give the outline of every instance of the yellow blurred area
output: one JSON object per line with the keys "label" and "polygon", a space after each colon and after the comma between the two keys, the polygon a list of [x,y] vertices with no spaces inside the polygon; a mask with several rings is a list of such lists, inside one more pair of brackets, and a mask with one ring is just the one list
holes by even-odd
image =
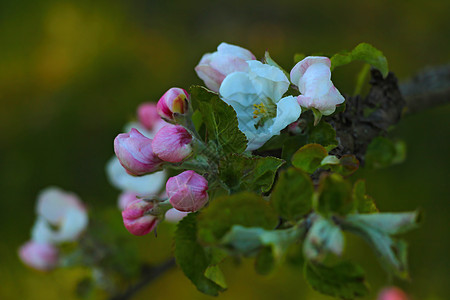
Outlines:
{"label": "yellow blurred area", "polygon": [[[192,84],[201,84],[193,69],[205,52],[211,52],[223,41],[243,46],[261,58],[267,49],[273,58],[288,70],[292,67],[294,53],[331,53],[352,48],[360,42],[368,42],[382,50],[388,59],[390,68],[402,80],[428,65],[441,65],[450,62],[450,1],[443,1],[306,1],[235,1],[178,0],[128,1],[111,0],[89,1],[24,0],[0,2],[0,180],[2,208],[0,212],[0,258],[0,299],[76,299],[74,291],[77,282],[88,273],[82,269],[63,269],[47,274],[33,271],[23,266],[17,256],[17,248],[30,237],[30,230],[35,218],[34,208],[37,192],[48,185],[56,185],[75,192],[87,203],[90,211],[101,211],[107,207],[115,207],[118,193],[105,179],[104,164],[113,155],[112,142],[124,123],[134,118],[136,107],[144,101],[156,101],[171,86],[187,88]],[[375,299],[378,290],[385,285],[396,284],[412,295],[412,299],[450,299],[450,290],[445,282],[450,270],[449,243],[448,179],[450,142],[449,105],[404,119],[397,128],[391,132],[392,136],[405,139],[409,147],[407,162],[384,170],[360,172],[367,178],[368,190],[383,211],[405,211],[422,207],[427,218],[422,228],[406,236],[410,244],[411,282],[389,281],[369,248],[361,241],[348,236],[348,254],[366,268],[372,289],[367,299]],[[284,266],[268,277],[257,275],[253,269],[253,260],[244,260],[240,266],[228,259],[223,267],[229,288],[218,299],[332,299],[314,292],[306,283],[299,268]],[[140,292],[135,299],[210,299],[199,293],[179,269],[174,269]],[[158,237],[135,238],[142,260],[157,263],[170,256],[173,250],[172,227],[161,227]],[[355,63],[336,70],[332,79],[342,93],[351,93],[361,64]],[[96,298],[105,298],[100,292]]]}

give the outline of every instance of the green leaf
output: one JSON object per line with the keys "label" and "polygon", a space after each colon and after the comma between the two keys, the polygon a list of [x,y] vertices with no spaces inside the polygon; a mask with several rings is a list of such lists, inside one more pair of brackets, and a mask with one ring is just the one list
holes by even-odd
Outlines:
{"label": "green leaf", "polygon": [[327,216],[331,213],[336,213],[341,215],[345,215],[352,211],[354,207],[354,203],[352,200],[352,188],[349,182],[345,180],[338,174],[335,173],[330,175],[322,177],[319,184],[317,209],[322,215]]}
{"label": "green leaf", "polygon": [[387,167],[393,164],[397,164],[403,162],[406,156],[406,146],[404,142],[400,141],[395,143],[388,139],[383,137],[375,137],[369,145],[367,149],[365,157],[366,159],[366,166],[370,168],[382,168]]}
{"label": "green leaf", "polygon": [[353,191],[352,194],[353,200],[356,204],[357,210],[360,213],[375,213],[379,211],[374,201],[370,196],[366,195],[366,190],[365,181],[360,179],[361,180],[356,181],[353,187]]}
{"label": "green leaf", "polygon": [[284,162],[283,160],[269,156],[265,157],[251,156],[247,156],[236,154],[231,154],[221,160],[219,164],[219,174],[220,178],[225,184],[231,192],[235,192],[244,190],[258,193],[268,192],[272,186],[277,170]]}
{"label": "green leaf", "polygon": [[246,148],[247,144],[247,140],[244,134],[238,129],[238,121],[234,109],[219,98],[218,94],[214,93],[203,87],[199,86],[192,86],[190,89],[191,100],[193,107],[201,113],[203,122],[204,123],[210,139],[215,139],[225,153],[242,153]]}
{"label": "green leaf", "polygon": [[293,168],[289,168],[288,170],[280,172],[277,182],[271,195],[271,203],[279,215],[283,218],[290,220],[296,220],[309,212],[312,207],[312,198],[314,191],[314,187],[310,177],[302,171]]}
{"label": "green leaf", "polygon": [[255,261],[255,268],[256,272],[262,275],[266,275],[272,272],[275,266],[276,262],[274,257],[273,254],[272,248],[268,246],[266,246],[261,249],[258,254]]}
{"label": "green leaf", "polygon": [[204,276],[218,285],[222,288],[227,290],[227,286],[226,282],[225,277],[218,265],[212,265],[207,268],[204,273]]}
{"label": "green leaf", "polygon": [[264,60],[266,64],[276,67],[279,69],[284,73],[288,80],[290,80],[290,74],[286,71],[277,63],[271,58],[268,51],[265,51],[265,53]]}
{"label": "green leaf", "polygon": [[201,112],[199,110],[195,110],[193,114],[192,115],[192,121],[196,130],[199,131],[202,125],[203,125],[203,121]]}
{"label": "green leaf", "polygon": [[312,174],[316,169],[320,167],[322,160],[326,157],[328,153],[326,149],[322,145],[318,144],[307,144],[299,149],[292,157],[292,162],[293,166],[306,172]]}
{"label": "green leaf", "polygon": [[340,262],[338,265],[331,267],[310,263],[306,263],[304,269],[304,276],[313,289],[324,294],[343,299],[353,299],[357,297],[362,297],[368,294],[368,286],[365,280],[364,270],[357,265],[350,262]]}
{"label": "green leaf", "polygon": [[364,61],[380,71],[385,78],[389,71],[386,57],[384,56],[382,52],[371,45],[367,43],[360,43],[351,51],[343,51],[338,53],[331,57],[331,71],[336,67],[344,65],[356,60]]}
{"label": "green leaf", "polygon": [[337,147],[338,143],[336,139],[336,133],[332,126],[328,123],[321,121],[318,125],[311,128],[308,137],[308,143],[316,143],[324,146],[327,151],[331,151],[333,149]]}
{"label": "green leaf", "polygon": [[[192,282],[196,286],[198,290],[206,294],[216,296],[219,292],[224,290],[224,287],[216,283],[204,275],[211,262],[211,258],[202,246],[197,241],[197,214],[191,213],[179,222],[177,228],[175,235],[175,257],[178,264],[184,273]],[[208,275],[212,276],[209,272]]]}
{"label": "green leaf", "polygon": [[241,225],[247,227],[260,227],[264,229],[274,229],[278,222],[278,217],[267,201],[263,200],[261,196],[246,192],[241,193],[228,196],[224,196],[214,199],[208,207],[204,209],[198,219],[199,235],[200,239],[207,243],[212,243],[219,242],[224,235],[230,230],[233,225]]}
{"label": "green leaf", "polygon": [[249,227],[249,228],[238,225],[233,226],[229,232],[222,238],[222,244],[227,245],[232,249],[244,255],[252,255],[261,246],[272,246],[274,252],[274,256],[277,260],[281,259],[288,247],[292,244],[297,242],[304,234],[306,230],[306,221],[295,226],[286,229],[272,230],[267,230],[257,227]]}
{"label": "green leaf", "polygon": [[408,278],[407,259],[407,246],[404,241],[395,239],[389,235],[396,234],[405,232],[418,227],[419,216],[418,212],[411,212],[409,213],[390,213],[368,214],[360,214],[350,215],[343,219],[341,225],[343,229],[358,235],[368,242],[371,246],[380,260],[383,266],[389,271],[402,278]]}
{"label": "green leaf", "polygon": [[339,159],[335,156],[328,156],[323,159],[321,163],[321,167],[324,168],[328,168],[332,170],[332,171],[340,174],[344,176],[348,176],[354,173],[359,167],[359,162],[355,156],[354,155],[350,155],[346,154],[348,155],[344,155]]}
{"label": "green leaf", "polygon": [[320,262],[324,260],[328,253],[333,253],[338,256],[342,254],[344,246],[344,237],[339,227],[333,223],[333,222],[318,215],[313,222],[312,226],[309,230],[304,243],[304,256],[308,259],[312,261]]}

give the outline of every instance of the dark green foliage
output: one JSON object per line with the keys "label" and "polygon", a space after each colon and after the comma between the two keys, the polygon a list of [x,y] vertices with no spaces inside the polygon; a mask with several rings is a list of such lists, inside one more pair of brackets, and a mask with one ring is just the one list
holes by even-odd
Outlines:
{"label": "dark green foliage", "polygon": [[269,191],[272,186],[277,169],[285,162],[283,160],[273,157],[246,156],[237,154],[233,154],[221,159],[219,166],[219,174],[220,178],[225,184],[231,192],[242,191],[251,191],[257,193],[261,193]]}
{"label": "dark green foliage", "polygon": [[384,56],[382,52],[371,45],[367,43],[360,43],[351,51],[343,51],[331,57],[331,68],[332,70],[336,67],[350,63],[356,60],[363,61],[378,69],[383,75],[383,77],[386,77],[389,71],[386,57]]}
{"label": "dark green foliage", "polygon": [[201,113],[202,119],[208,133],[209,139],[214,139],[225,153],[240,153],[245,150],[247,143],[246,137],[238,128],[238,121],[234,109],[221,100],[218,95],[201,86],[192,86],[190,89],[191,99],[193,107]]}
{"label": "dark green foliage", "polygon": [[312,200],[314,189],[311,179],[307,174],[300,170],[289,168],[290,169],[280,172],[279,175],[278,180],[271,195],[271,203],[279,215],[283,218],[290,220],[296,220],[309,212],[312,207]]}
{"label": "dark green foliage", "polygon": [[272,209],[267,201],[263,200],[261,196],[247,192],[240,193],[229,196],[223,196],[216,199],[199,215],[198,223],[199,233],[199,238],[206,243],[214,243],[219,242],[222,237],[230,230],[233,225],[241,225],[247,227],[260,227],[264,229],[274,229],[278,222],[278,217],[275,211]]}
{"label": "dark green foliage", "polygon": [[335,266],[329,267],[320,264],[306,263],[304,269],[304,276],[313,289],[317,290],[318,292],[342,299],[352,299],[365,296],[368,292],[368,287],[365,281],[364,272],[362,268],[357,265],[350,262],[341,262]]}
{"label": "dark green foliage", "polygon": [[209,295],[217,296],[219,292],[224,290],[225,288],[208,278],[214,277],[217,280],[217,274],[208,273],[209,276],[205,277],[205,273],[211,263],[212,259],[201,245],[197,241],[197,214],[190,214],[179,222],[175,235],[175,257],[178,264],[184,273],[192,282],[196,286],[199,291]]}
{"label": "dark green foliage", "polygon": [[353,210],[354,206],[352,199],[352,188],[349,182],[346,181],[339,175],[335,173],[334,174],[323,176],[320,181],[319,188],[318,192],[319,192],[317,208],[318,211],[325,216],[335,213],[342,215],[347,214]]}

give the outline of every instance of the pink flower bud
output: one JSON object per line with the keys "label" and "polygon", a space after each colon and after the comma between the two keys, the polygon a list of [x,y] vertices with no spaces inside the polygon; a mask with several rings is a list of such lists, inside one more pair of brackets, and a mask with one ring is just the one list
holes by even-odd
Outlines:
{"label": "pink flower bud", "polygon": [[396,287],[391,287],[389,288],[383,289],[379,294],[377,300],[407,300],[409,299],[407,295],[400,289]]}
{"label": "pink flower bud", "polygon": [[169,200],[173,207],[178,210],[184,212],[193,212],[198,210],[204,206],[208,200],[208,183],[206,179],[200,175],[191,170],[188,170],[176,176],[169,178],[166,184],[166,190],[169,197]]}
{"label": "pink flower bud", "polygon": [[143,103],[138,107],[137,112],[138,119],[140,124],[147,130],[152,131],[159,122],[162,122],[162,120],[159,114],[158,115],[157,107],[156,103],[146,102],[147,103]]}
{"label": "pink flower bud", "polygon": [[161,117],[167,120],[173,120],[173,113],[184,114],[187,112],[188,108],[189,94],[184,89],[178,88],[171,88],[161,97],[157,104],[157,111]]}
{"label": "pink flower bud", "polygon": [[126,208],[129,204],[137,199],[137,194],[133,192],[127,191],[128,192],[124,192],[119,195],[118,204],[119,209],[122,211],[126,209]]}
{"label": "pink flower bud", "polygon": [[330,69],[331,63],[329,58],[325,57],[320,57],[310,56],[297,63],[291,71],[290,75],[291,81],[294,85],[297,85],[301,94],[297,99],[298,103],[302,106],[308,108],[314,108],[320,111],[324,115],[330,115],[335,111],[336,105],[343,103],[346,100],[334,86],[331,80],[331,73]]}
{"label": "pink flower bud", "polygon": [[166,125],[158,131],[153,140],[152,145],[154,153],[161,159],[165,161],[175,163],[180,162],[190,155],[192,151],[192,148],[190,144],[192,140],[192,137],[184,127],[177,125]]}
{"label": "pink flower bud", "polygon": [[126,169],[129,174],[138,176],[157,171],[163,162],[154,154],[152,147],[152,140],[144,136],[136,129],[132,128],[130,132],[128,133],[119,134],[114,141],[114,150],[122,166]]}
{"label": "pink flower bud", "polygon": [[52,245],[47,243],[38,243],[34,241],[29,241],[21,246],[19,250],[19,256],[23,263],[32,268],[39,270],[47,271],[52,269],[56,267],[58,260],[58,249]]}
{"label": "pink flower bud", "polygon": [[216,52],[204,54],[199,63],[195,68],[195,70],[200,79],[202,79],[208,88],[213,91],[218,92],[222,82],[226,76],[234,72],[244,72],[248,70],[248,65],[246,61],[256,59],[254,55],[249,51],[241,47],[225,43],[221,43],[218,47]]}
{"label": "pink flower bud", "polygon": [[131,234],[139,236],[145,235],[152,231],[156,227],[158,220],[158,218],[150,214],[146,214],[149,210],[153,208],[153,203],[144,201],[140,199],[137,199],[130,203],[122,213],[124,224],[126,228]]}

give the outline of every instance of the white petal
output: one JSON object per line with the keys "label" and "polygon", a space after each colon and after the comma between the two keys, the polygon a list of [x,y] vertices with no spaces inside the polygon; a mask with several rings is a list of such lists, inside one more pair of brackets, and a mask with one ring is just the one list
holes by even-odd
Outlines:
{"label": "white petal", "polygon": [[220,94],[222,97],[223,101],[232,106],[236,109],[232,104],[237,103],[245,107],[251,106],[257,102],[258,96],[258,91],[253,84],[249,77],[248,73],[240,72],[236,72],[227,76],[222,83],[220,87]]}
{"label": "white petal", "polygon": [[299,117],[301,113],[301,109],[295,97],[291,96],[282,98],[277,105],[277,115],[274,123],[271,128],[272,135],[276,135],[280,134],[281,129],[282,130],[290,124],[296,121]]}
{"label": "white petal", "polygon": [[244,48],[234,45],[223,42],[219,45],[217,49],[220,54],[229,54],[240,58],[244,60],[250,60],[255,59],[255,56],[248,50]]}
{"label": "white petal", "polygon": [[51,223],[51,224],[58,225],[65,216],[68,210],[73,209],[77,209],[79,210],[84,209],[83,205],[79,199],[75,194],[66,192],[58,188],[54,187],[50,187],[45,189],[39,194],[37,204],[37,213]]}
{"label": "white petal", "polygon": [[295,85],[299,86],[299,81],[306,71],[310,66],[318,63],[327,65],[329,69],[331,65],[331,63],[330,59],[326,57],[314,56],[308,56],[294,66],[290,73],[290,78],[292,83]]}
{"label": "white petal", "polygon": [[330,69],[327,65],[318,63],[309,67],[299,81],[299,89],[301,93],[305,95],[310,97],[317,98],[328,93],[332,85],[331,78],[331,73]]}
{"label": "white petal", "polygon": [[261,63],[261,62],[255,60],[253,61],[247,61],[250,68],[250,77],[254,84],[257,89],[260,93],[260,97],[268,97],[274,101],[277,102],[289,88],[289,81],[283,72],[283,71],[276,67]]}
{"label": "white petal", "polygon": [[52,229],[48,223],[42,216],[38,217],[35,223],[32,228],[32,240],[38,243],[55,243],[54,238],[55,234]]}
{"label": "white petal", "polygon": [[108,162],[106,166],[107,175],[112,185],[119,189],[123,191],[130,191],[135,193],[141,196],[148,196],[158,194],[162,188],[165,183],[167,176],[166,171],[161,171],[146,175],[142,176],[135,176],[129,175],[121,165],[118,159],[114,155]]}
{"label": "white petal", "polygon": [[72,241],[76,240],[81,233],[81,232],[85,230],[88,224],[88,218],[87,213],[76,209],[73,209],[68,212],[55,236],[55,239],[57,242]]}

